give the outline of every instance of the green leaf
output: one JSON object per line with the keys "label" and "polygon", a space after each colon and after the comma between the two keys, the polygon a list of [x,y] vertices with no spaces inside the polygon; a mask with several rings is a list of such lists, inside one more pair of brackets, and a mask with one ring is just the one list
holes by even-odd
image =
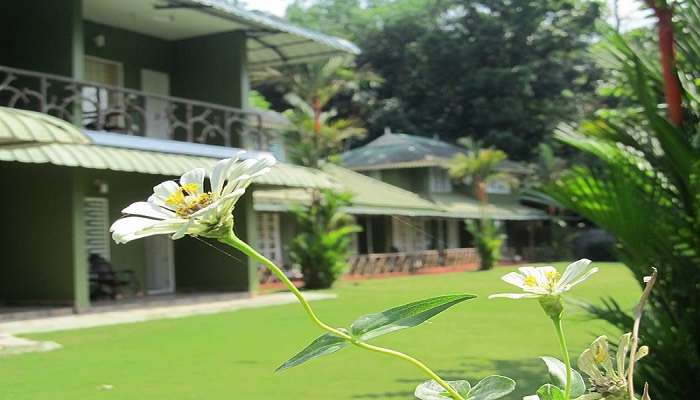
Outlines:
{"label": "green leaf", "polygon": [[[552,383],[559,387],[566,387],[566,367],[564,363],[556,358],[547,356],[542,356],[541,358],[547,366]],[[571,398],[575,398],[581,396],[586,392],[585,382],[579,372],[572,368]]]}
{"label": "green leaf", "polygon": [[328,333],[319,337],[300,352],[276,369],[277,372],[294,367],[318,357],[331,354],[336,352],[347,346],[347,342],[342,338]]}
{"label": "green leaf", "polygon": [[516,384],[514,380],[505,376],[493,375],[485,378],[480,381],[472,388],[468,394],[468,400],[495,400],[503,397],[514,391]]}
{"label": "green leaf", "polygon": [[565,400],[564,391],[558,387],[550,384],[545,384],[538,389],[537,394],[540,400]]}
{"label": "green leaf", "polygon": [[[417,387],[414,393],[415,397],[421,400],[439,400],[450,399],[452,398],[445,389],[433,380],[429,380],[422,383]],[[447,381],[448,384],[457,391],[460,395],[466,399],[471,388],[469,382],[465,380],[458,380],[456,381]]]}
{"label": "green leaf", "polygon": [[350,330],[352,335],[363,341],[376,337],[400,330],[416,326],[424,322],[430,318],[463,301],[475,298],[477,296],[470,294],[462,294],[458,295],[447,295],[435,297],[414,302],[393,308],[380,313],[371,314],[363,316],[356,320],[351,326]]}

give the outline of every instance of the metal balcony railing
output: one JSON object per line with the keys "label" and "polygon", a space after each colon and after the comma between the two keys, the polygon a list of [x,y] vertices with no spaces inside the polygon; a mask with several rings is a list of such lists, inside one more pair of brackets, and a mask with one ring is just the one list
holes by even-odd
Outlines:
{"label": "metal balcony railing", "polygon": [[254,111],[244,110],[211,103],[169,96],[164,96],[118,87],[82,81],[56,75],[0,66],[0,106],[38,111],[63,119],[86,129],[201,143],[240,147],[258,150],[268,150],[270,138],[264,127],[262,114]]}

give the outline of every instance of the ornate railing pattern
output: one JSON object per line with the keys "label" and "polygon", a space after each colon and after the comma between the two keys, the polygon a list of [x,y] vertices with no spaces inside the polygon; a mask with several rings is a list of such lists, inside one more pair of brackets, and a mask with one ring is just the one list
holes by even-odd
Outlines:
{"label": "ornate railing pattern", "polygon": [[479,260],[477,252],[474,248],[456,248],[458,249],[436,250],[429,250],[417,252],[380,253],[356,255],[351,257],[348,262],[349,266],[348,275],[372,275],[388,273],[415,273],[424,268],[431,267],[449,267],[478,264]]}
{"label": "ornate railing pattern", "polygon": [[270,139],[263,127],[262,115],[255,112],[195,100],[152,94],[129,89],[76,80],[61,76],[0,66],[0,106],[25,109],[42,112],[68,121],[87,129],[106,131],[142,136],[153,136],[183,141],[242,147],[263,150],[268,148]]}

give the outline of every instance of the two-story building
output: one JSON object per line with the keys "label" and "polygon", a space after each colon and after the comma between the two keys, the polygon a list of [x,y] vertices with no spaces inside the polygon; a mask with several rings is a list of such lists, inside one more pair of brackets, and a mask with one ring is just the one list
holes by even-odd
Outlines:
{"label": "two-story building", "polygon": [[[363,146],[353,149],[342,154],[342,166],[406,190],[433,204],[435,208],[442,211],[442,215],[409,217],[373,216],[364,218],[365,233],[362,242],[368,244],[360,251],[377,252],[410,252],[473,247],[472,239],[465,227],[465,220],[491,218],[501,225],[508,238],[506,245],[510,254],[521,255],[545,239],[546,229],[542,229],[549,217],[540,210],[523,205],[519,202],[517,189],[507,180],[497,180],[488,184],[489,204],[484,207],[472,194],[468,187],[451,179],[447,170],[450,158],[466,150],[437,139],[401,133],[393,133],[388,130],[385,134]],[[499,168],[513,176],[522,179],[530,170],[520,163],[504,161]]]}
{"label": "two-story building", "polygon": [[[341,53],[356,53],[360,50],[345,40],[317,33],[265,14],[246,10],[222,0],[26,0],[3,2],[0,21],[0,177],[8,186],[0,200],[5,226],[0,235],[3,257],[0,267],[0,304],[62,304],[81,310],[91,306],[88,254],[97,254],[110,261],[118,269],[129,269],[140,293],[149,294],[180,292],[255,291],[258,269],[242,256],[233,261],[193,239],[172,241],[165,237],[154,237],[118,246],[109,239],[108,228],[127,204],[146,197],[155,183],[173,178],[194,167],[207,166],[240,150],[259,151],[275,150],[275,130],[286,123],[276,115],[248,107],[248,74],[257,69],[310,61]],[[251,244],[266,238],[271,216],[254,210],[252,191],[262,188],[322,188],[338,184],[326,173],[281,163],[256,183],[236,209],[236,231]]]}

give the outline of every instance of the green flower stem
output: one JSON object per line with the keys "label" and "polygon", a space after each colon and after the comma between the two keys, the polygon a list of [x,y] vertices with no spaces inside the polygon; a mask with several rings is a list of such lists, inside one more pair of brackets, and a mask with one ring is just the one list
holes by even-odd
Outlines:
{"label": "green flower stem", "polygon": [[382,347],[371,345],[367,343],[359,341],[351,341],[356,346],[368,350],[396,357],[406,361],[412,364],[422,370],[449,393],[453,399],[458,400],[465,400],[460,394],[438,375],[423,363],[416,359],[404,353]]}
{"label": "green flower stem", "polygon": [[300,303],[311,320],[322,329],[344,339],[356,346],[364,349],[396,357],[404,360],[419,368],[434,380],[441,386],[456,400],[465,400],[450,385],[424,364],[418,360],[410,356],[400,352],[368,344],[357,340],[348,334],[326,324],[320,320],[302,294],[278,266],[239,238],[231,231],[226,235],[219,238],[218,240],[239,250],[248,256],[258,261],[264,265],[290,290]]}
{"label": "green flower stem", "polygon": [[248,256],[258,261],[264,265],[283,283],[284,283],[301,304],[309,318],[318,326],[322,329],[342,338],[348,340],[352,340],[351,336],[341,331],[326,324],[319,319],[307,301],[299,290],[289,279],[280,268],[276,266],[273,262],[262,255],[253,248],[230,232],[227,236],[221,237],[220,241],[233,247],[239,250]]}
{"label": "green flower stem", "polygon": [[572,373],[571,363],[569,354],[563,330],[561,316],[552,318],[559,341],[560,346],[562,353],[564,363],[566,367],[566,373],[565,398],[567,400],[569,400],[571,395]]}

